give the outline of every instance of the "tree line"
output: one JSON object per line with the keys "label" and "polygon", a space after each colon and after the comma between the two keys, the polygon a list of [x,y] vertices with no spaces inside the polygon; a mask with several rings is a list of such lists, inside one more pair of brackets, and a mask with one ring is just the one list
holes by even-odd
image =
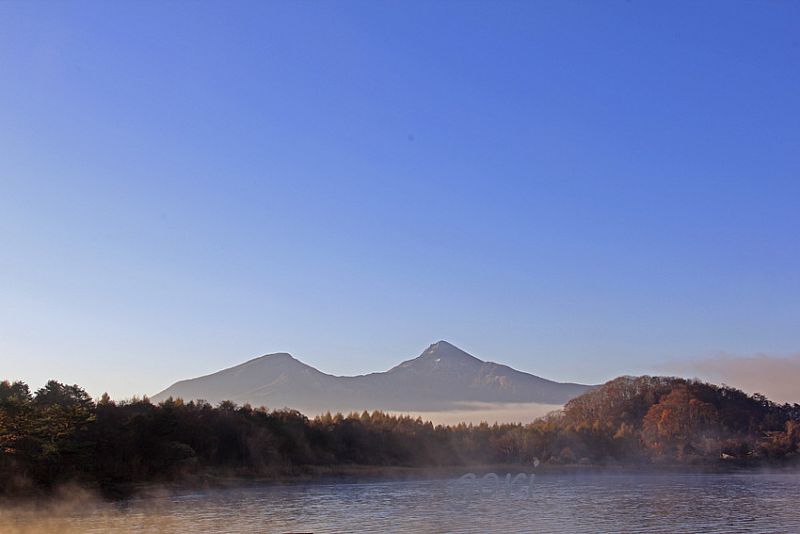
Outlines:
{"label": "tree line", "polygon": [[799,461],[800,405],[776,404],[760,395],[748,395],[736,389],[676,377],[619,377],[572,400],[561,410],[527,424],[483,424],[435,425],[418,417],[391,415],[379,411],[309,417],[290,409],[267,410],[225,401],[214,406],[202,401],[167,400],[155,405],[146,398],[114,402],[105,394],[95,401],[81,387],[52,381],[33,393],[24,382],[0,382],[0,495],[15,495],[44,491],[66,482],[77,482],[110,493],[137,483],[176,481],[199,475],[220,475],[269,477],[292,476],[321,468],[359,466],[446,467],[504,464],[531,465],[536,458],[546,464],[622,465],[685,464],[785,464]]}

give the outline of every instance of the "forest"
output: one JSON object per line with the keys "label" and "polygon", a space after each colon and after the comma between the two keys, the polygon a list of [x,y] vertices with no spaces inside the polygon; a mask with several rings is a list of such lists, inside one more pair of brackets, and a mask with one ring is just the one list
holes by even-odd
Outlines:
{"label": "forest", "polygon": [[177,483],[201,476],[280,478],[317,472],[322,468],[358,466],[426,468],[500,465],[530,465],[539,458],[543,466],[564,465],[646,468],[650,466],[799,466],[800,405],[776,404],[760,395],[748,395],[737,389],[674,377],[619,377],[570,401],[562,410],[526,424],[465,424],[438,427],[421,419],[378,412],[331,414],[310,418],[294,410],[241,406],[225,401],[214,407],[203,401],[168,400],[156,405],[145,398],[114,402],[105,394],[95,401],[81,387],[52,381],[34,392],[23,382],[0,382],[0,495],[10,497],[46,492],[66,483],[77,483],[112,496],[141,483]]}

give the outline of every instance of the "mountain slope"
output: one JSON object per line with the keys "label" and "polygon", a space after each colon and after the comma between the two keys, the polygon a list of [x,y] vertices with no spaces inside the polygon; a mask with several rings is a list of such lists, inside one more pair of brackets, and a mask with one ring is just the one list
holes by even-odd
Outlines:
{"label": "mountain slope", "polygon": [[223,400],[230,400],[240,404],[249,403],[254,406],[282,407],[286,406],[306,411],[331,404],[337,405],[353,401],[353,392],[342,383],[340,378],[323,373],[285,353],[277,353],[259,357],[239,365],[202,377],[180,381],[153,397],[156,402],[169,398],[202,399],[215,404]]}
{"label": "mountain slope", "polygon": [[404,362],[384,373],[376,373],[355,378],[363,389],[372,395],[379,397],[383,404],[389,403],[396,409],[418,409],[419,399],[425,399],[425,404],[435,410],[449,404],[461,402],[485,402],[562,404],[587,390],[588,386],[550,381],[497,363],[483,361],[444,341],[433,344],[418,357]]}
{"label": "mountain slope", "polygon": [[311,414],[328,411],[373,410],[443,410],[460,407],[467,403],[528,403],[561,404],[589,389],[586,385],[554,382],[492,362],[482,361],[443,340],[432,345],[418,357],[404,362],[387,371],[351,377],[339,377],[323,373],[283,353],[267,355],[210,375],[178,382],[153,397],[156,403],[167,398],[202,399],[215,403],[225,400],[273,408],[287,406]]}

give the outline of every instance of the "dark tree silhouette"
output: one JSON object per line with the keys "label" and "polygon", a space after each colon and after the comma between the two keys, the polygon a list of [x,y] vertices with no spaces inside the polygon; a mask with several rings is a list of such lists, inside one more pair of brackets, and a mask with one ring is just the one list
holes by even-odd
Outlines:
{"label": "dark tree silhouette", "polygon": [[293,409],[270,410],[224,401],[214,408],[205,402],[169,399],[155,406],[146,398],[115,402],[105,393],[96,404],[82,388],[51,381],[33,394],[23,382],[0,382],[0,494],[15,495],[51,488],[59,483],[72,481],[98,488],[113,496],[139,482],[187,481],[225,476],[271,477],[326,472],[351,466],[408,467],[463,466],[502,464],[530,465],[537,458],[548,464],[621,464],[734,462],[744,464],[797,462],[800,439],[800,405],[777,405],[758,395],[749,396],[738,390],[674,377],[620,377],[569,402],[564,409],[528,424],[436,426],[419,418],[375,413],[327,414],[311,419]]}

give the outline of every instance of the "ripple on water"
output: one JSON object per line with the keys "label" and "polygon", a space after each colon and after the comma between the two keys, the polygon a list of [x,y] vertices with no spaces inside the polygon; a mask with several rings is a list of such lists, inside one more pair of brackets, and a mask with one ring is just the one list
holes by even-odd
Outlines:
{"label": "ripple on water", "polygon": [[454,491],[454,480],[386,481],[367,483],[319,483],[274,485],[178,494],[130,501],[119,505],[84,506],[79,509],[56,510],[42,518],[42,513],[10,518],[11,512],[0,512],[0,520],[14,532],[56,531],[63,532],[218,532],[223,533],[282,532],[338,533],[343,532],[417,532],[478,533],[493,532],[578,533],[610,533],[614,532],[679,534],[686,533],[800,533],[800,517],[796,512],[800,497],[800,476],[775,474],[719,475],[590,475],[537,477],[529,492],[484,489],[482,494]]}

